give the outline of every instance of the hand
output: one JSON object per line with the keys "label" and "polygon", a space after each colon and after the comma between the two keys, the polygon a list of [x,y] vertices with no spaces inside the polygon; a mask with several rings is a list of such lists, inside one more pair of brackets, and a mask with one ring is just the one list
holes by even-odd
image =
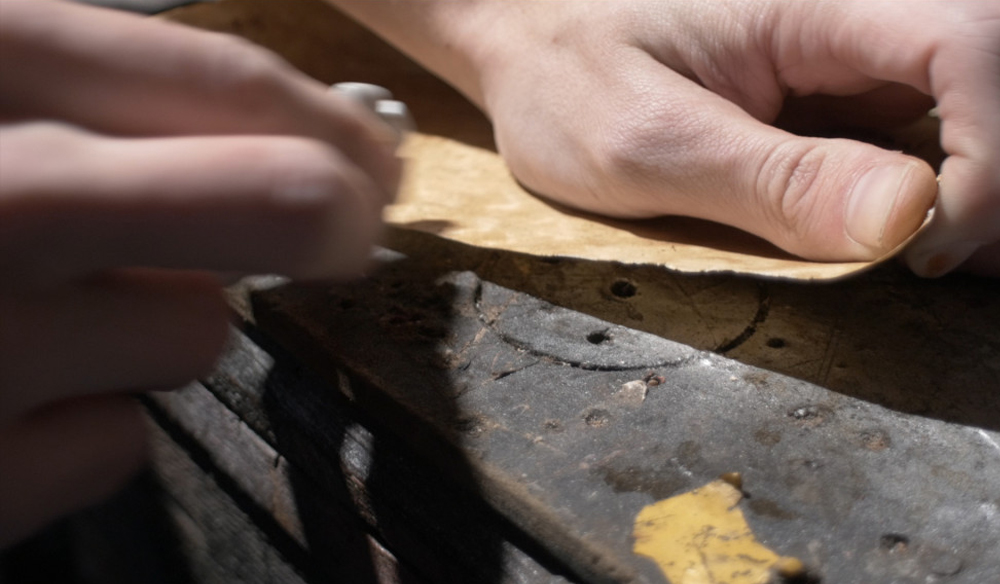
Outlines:
{"label": "hand", "polygon": [[393,198],[401,169],[390,147],[396,136],[362,106],[334,95],[264,51],[235,39],[129,15],[54,1],[7,0],[0,3],[0,303],[0,546],[16,541],[59,515],[107,496],[142,462],[143,422],[126,391],[178,387],[210,369],[226,338],[228,312],[215,271],[280,273],[303,278],[356,276],[364,267],[379,229],[381,208]]}
{"label": "hand", "polygon": [[947,152],[934,225],[907,256],[915,272],[934,276],[957,266],[978,246],[1000,240],[1000,175],[996,170],[1000,136],[1000,2],[980,0],[907,3],[858,0],[835,2],[762,1],[502,2],[435,3],[418,8],[429,15],[405,20],[420,23],[437,42],[421,41],[420,33],[380,23],[388,18],[370,3],[336,2],[421,59],[479,103],[493,120],[499,148],[520,181],[539,193],[574,207],[617,217],[688,215],[725,223],[759,235],[793,254],[816,260],[870,260],[891,251],[921,224],[937,193],[934,170],[920,160],[856,141],[799,137],[774,126],[789,119],[789,111],[826,123],[881,128],[908,123],[937,105],[943,122],[943,145]]}

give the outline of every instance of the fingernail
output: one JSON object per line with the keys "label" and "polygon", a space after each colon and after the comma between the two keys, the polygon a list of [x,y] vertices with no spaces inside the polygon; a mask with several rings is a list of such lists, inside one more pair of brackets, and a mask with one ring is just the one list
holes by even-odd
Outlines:
{"label": "fingernail", "polygon": [[908,264],[913,272],[922,277],[935,278],[942,276],[955,269],[969,258],[982,245],[977,242],[961,241],[942,246],[936,247],[926,251],[915,249],[908,253],[906,259]]}
{"label": "fingernail", "polygon": [[381,100],[392,100],[392,93],[387,88],[372,84],[357,82],[342,82],[334,85],[330,88],[364,105],[373,112],[375,111],[377,102]]}
{"label": "fingernail", "polygon": [[899,242],[886,242],[885,238],[889,221],[914,170],[918,166],[915,162],[906,164],[878,167],[868,171],[855,184],[849,198],[846,213],[846,233],[852,240],[864,246],[878,250],[885,250]]}
{"label": "fingernail", "polygon": [[392,93],[384,87],[367,83],[353,82],[344,82],[333,85],[330,89],[365,106],[379,117],[392,131],[392,136],[386,140],[390,146],[390,150],[395,151],[399,146],[407,132],[415,131],[415,123],[405,103],[392,99]]}
{"label": "fingernail", "polygon": [[379,117],[401,135],[414,130],[415,126],[413,119],[405,103],[393,100],[381,100],[376,103],[375,112]]}

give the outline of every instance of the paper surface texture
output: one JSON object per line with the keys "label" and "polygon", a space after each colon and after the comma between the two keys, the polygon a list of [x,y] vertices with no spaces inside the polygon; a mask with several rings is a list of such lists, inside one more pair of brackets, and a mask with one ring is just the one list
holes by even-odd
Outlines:
{"label": "paper surface texture", "polygon": [[640,265],[658,265],[686,273],[731,273],[797,280],[831,280],[857,274],[893,256],[895,251],[874,262],[819,263],[799,259],[754,236],[726,226],[692,218],[670,217],[636,221],[609,219],[580,212],[544,200],[526,191],[516,182],[497,153],[438,136],[410,134],[401,151],[408,165],[399,200],[387,209],[386,220],[393,227],[425,232],[473,246],[507,250],[539,256],[566,257]]}

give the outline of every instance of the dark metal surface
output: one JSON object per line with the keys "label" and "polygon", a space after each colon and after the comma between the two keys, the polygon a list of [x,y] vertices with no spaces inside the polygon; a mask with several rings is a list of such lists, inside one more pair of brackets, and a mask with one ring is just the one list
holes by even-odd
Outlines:
{"label": "dark metal surface", "polygon": [[[350,286],[281,287],[256,295],[255,315],[263,328],[327,374],[343,367],[364,382],[346,390],[358,405],[389,423],[400,436],[435,460],[433,446],[438,438],[458,447],[464,459],[460,474],[471,489],[571,567],[580,578],[595,582],[663,582],[653,564],[631,553],[632,522],[642,506],[700,485],[725,472],[742,472],[747,497],[742,504],[758,537],[781,554],[799,556],[823,582],[996,582],[1000,569],[1000,440],[995,431],[897,412],[851,396],[563,309],[483,281],[470,272],[431,271],[426,264],[397,258],[370,281]],[[1000,351],[983,337],[982,358],[997,360]],[[446,477],[454,459],[437,458]]]}
{"label": "dark metal surface", "polygon": [[[308,582],[341,581],[376,584],[456,584],[470,582],[486,584],[567,584],[548,554],[481,501],[475,492],[449,481],[386,426],[356,410],[338,390],[354,386],[347,375],[337,372],[332,383],[324,382],[265,339],[234,332],[228,351],[205,383],[178,393],[157,396],[156,404],[210,456],[221,474],[228,475],[253,506],[277,521],[300,550],[294,564],[310,568]],[[463,475],[461,455],[440,444],[436,456],[449,456],[454,476]]]}

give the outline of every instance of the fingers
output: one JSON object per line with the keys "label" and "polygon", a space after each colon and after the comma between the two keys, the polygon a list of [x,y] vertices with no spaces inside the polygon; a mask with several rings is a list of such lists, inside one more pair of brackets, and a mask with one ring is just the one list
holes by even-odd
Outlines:
{"label": "fingers", "polygon": [[733,185],[743,185],[760,203],[759,209],[770,214],[747,223],[734,216],[727,222],[753,232],[795,255],[819,261],[839,261],[874,260],[889,254],[914,233],[924,221],[937,193],[935,174],[928,164],[918,159],[884,151],[869,145],[848,140],[829,140],[784,136],[760,131],[749,139],[759,146],[745,166],[737,170]]}
{"label": "fingers", "polygon": [[145,434],[142,419],[136,404],[127,397],[104,397],[57,404],[0,429],[0,508],[0,548],[30,534],[65,513],[99,501],[111,495],[139,468],[145,456]]}
{"label": "fingers", "polygon": [[388,202],[367,175],[336,151],[319,142],[289,137],[182,137],[166,139],[108,139],[58,125],[33,123],[0,131],[0,165],[0,224],[0,269],[11,276],[6,280],[22,286],[60,281],[108,267],[145,266],[281,273],[299,278],[356,276],[367,263],[370,247],[379,233],[381,208]]}
{"label": "fingers", "polygon": [[34,291],[21,296],[0,295],[0,427],[44,404],[69,398],[106,392],[180,386],[210,370],[227,336],[227,307],[215,278],[202,274],[137,270],[112,274],[48,291]]}
{"label": "fingers", "polygon": [[900,11],[898,2],[847,2],[799,5],[810,16],[788,28],[788,39],[813,39],[804,46],[829,57],[825,66],[786,68],[798,72],[784,80],[793,88],[821,87],[824,78],[839,78],[848,70],[867,77],[909,85],[936,98],[942,129],[942,147],[949,156],[942,166],[940,193],[932,225],[907,251],[906,260],[917,274],[936,277],[958,266],[981,246],[1000,240],[1000,176],[995,163],[1000,147],[1000,78],[996,73],[1000,68],[1000,5],[995,2],[917,2]]}
{"label": "fingers", "polygon": [[[10,119],[61,119],[99,132],[120,135],[237,134],[281,134],[311,137],[333,145],[374,180],[387,198],[394,194],[400,171],[392,152],[395,134],[362,106],[327,91],[326,87],[298,72],[267,51],[231,37],[113,11],[59,2],[6,2],[0,28],[0,65],[5,73],[0,79],[0,115]],[[72,99],[67,99],[65,88],[72,88]]]}
{"label": "fingers", "polygon": [[942,146],[949,156],[942,165],[940,197],[931,226],[907,252],[906,259],[911,268],[919,275],[930,277],[940,276],[959,266],[982,246],[1000,241],[1000,173],[997,166],[1000,146],[1000,75],[988,73],[1000,71],[1000,35],[998,26],[993,45],[972,50],[943,53],[934,68],[935,92],[940,95],[938,108],[942,121]]}
{"label": "fingers", "polygon": [[378,231],[382,207],[394,198],[401,167],[393,152],[396,134],[368,110],[296,72],[273,55],[232,38],[65,2],[3,2],[0,35],[0,232],[0,490],[0,546],[26,534],[56,516],[110,493],[141,460],[142,427],[130,402],[98,394],[180,386],[210,369],[226,338],[228,313],[217,279],[194,269],[233,272],[276,272],[300,278],[355,276],[363,269]]}
{"label": "fingers", "polygon": [[[571,172],[560,190],[568,199],[588,187],[593,194],[589,210],[623,216],[689,215],[734,226],[764,238],[795,255],[821,261],[872,260],[887,254],[913,233],[923,221],[936,193],[935,173],[923,161],[854,141],[797,137],[764,124],[731,103],[649,59],[633,64],[641,73],[621,82],[628,87],[627,108],[615,108],[613,118],[589,121],[600,124],[603,141],[591,156],[604,171],[597,181],[573,184]],[[543,159],[529,180],[549,175],[556,166]],[[543,180],[529,185],[542,192],[555,193],[558,186]]]}
{"label": "fingers", "polygon": [[934,171],[924,161],[855,141],[798,137],[769,127],[735,112],[726,127],[715,127],[696,141],[692,155],[715,165],[704,170],[708,184],[703,183],[697,188],[711,204],[703,207],[701,217],[735,226],[755,234],[798,256],[821,261],[873,260],[888,254],[918,229],[933,203],[937,190]]}

